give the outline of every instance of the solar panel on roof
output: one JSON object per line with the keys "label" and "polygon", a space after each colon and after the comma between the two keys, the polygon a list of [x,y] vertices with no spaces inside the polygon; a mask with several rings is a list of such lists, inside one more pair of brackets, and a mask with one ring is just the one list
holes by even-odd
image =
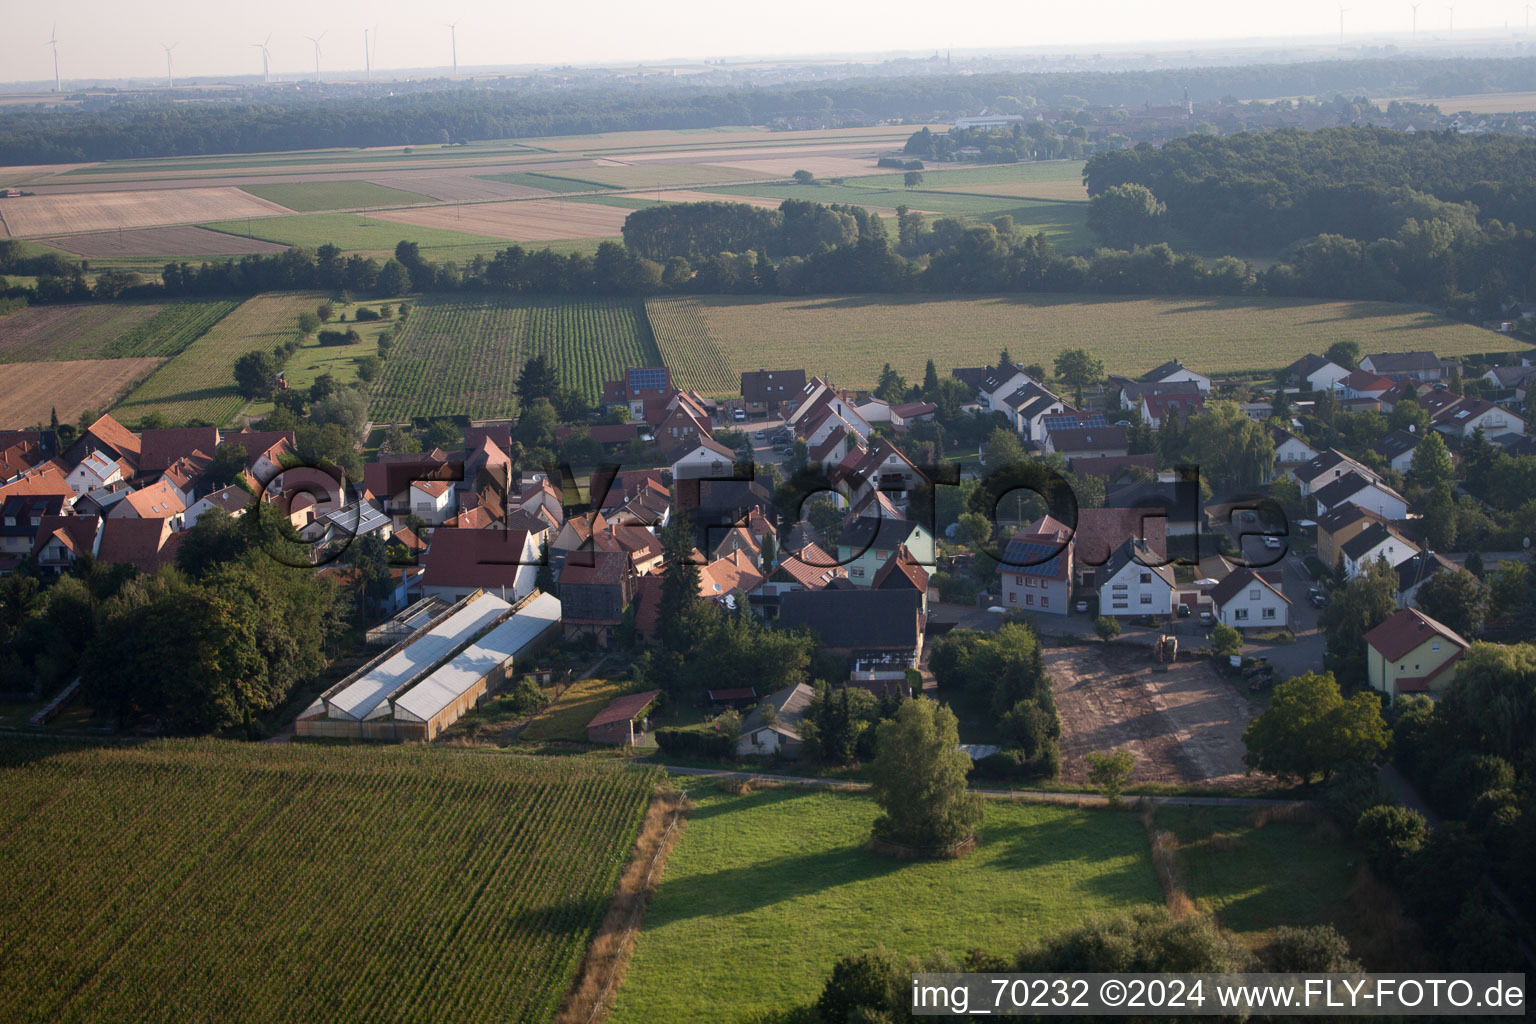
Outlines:
{"label": "solar panel on roof", "polygon": [[1102,428],[1108,425],[1103,414],[1095,413],[1085,417],[1069,415],[1050,416],[1046,417],[1042,421],[1044,428],[1047,432],[1052,431],[1089,428]]}
{"label": "solar panel on roof", "polygon": [[635,390],[664,389],[667,385],[667,371],[663,368],[640,368],[628,370],[628,381],[630,389]]}

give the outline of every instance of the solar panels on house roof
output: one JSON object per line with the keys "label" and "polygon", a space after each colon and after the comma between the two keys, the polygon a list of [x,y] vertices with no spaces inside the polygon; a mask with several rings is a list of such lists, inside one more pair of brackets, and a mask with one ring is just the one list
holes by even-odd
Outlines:
{"label": "solar panels on house roof", "polygon": [[1094,413],[1086,416],[1074,415],[1058,415],[1045,417],[1042,421],[1043,429],[1047,432],[1072,429],[1081,429],[1102,428],[1108,425],[1102,413]]}
{"label": "solar panels on house roof", "polygon": [[634,368],[628,370],[628,384],[631,391],[640,390],[661,390],[667,387],[667,372],[665,368]]}

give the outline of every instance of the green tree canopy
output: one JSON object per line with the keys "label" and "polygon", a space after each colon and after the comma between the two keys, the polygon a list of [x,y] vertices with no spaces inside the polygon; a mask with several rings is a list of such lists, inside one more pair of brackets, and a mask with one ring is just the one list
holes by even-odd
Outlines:
{"label": "green tree canopy", "polygon": [[1391,733],[1382,717],[1379,699],[1373,693],[1361,692],[1345,700],[1332,673],[1308,673],[1291,679],[1277,686],[1266,711],[1250,722],[1244,733],[1245,763],[1252,769],[1283,777],[1293,777],[1308,785],[1319,774],[1326,781],[1337,769],[1350,762],[1376,763],[1390,745]]}
{"label": "green tree canopy", "polygon": [[871,768],[871,792],[883,812],[874,825],[876,838],[929,850],[946,847],[971,837],[984,821],[983,799],[966,788],[970,759],[959,747],[957,719],[947,706],[924,698],[904,702],[893,720],[882,722],[878,731],[878,752]]}

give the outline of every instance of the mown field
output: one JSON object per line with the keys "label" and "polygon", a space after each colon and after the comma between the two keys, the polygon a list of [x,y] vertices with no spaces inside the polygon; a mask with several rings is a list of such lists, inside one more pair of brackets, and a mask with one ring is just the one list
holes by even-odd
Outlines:
{"label": "mown field", "polygon": [[565,385],[579,387],[591,402],[600,397],[602,381],[616,378],[626,367],[660,365],[661,359],[639,299],[548,300],[439,295],[422,298],[399,333],[374,390],[370,411],[376,422],[402,422],[413,417],[465,415],[475,418],[512,416],[515,405],[515,379],[526,359],[539,351],[551,356]]}
{"label": "mown field", "polygon": [[234,386],[233,367],[239,357],[255,349],[269,351],[277,345],[299,336],[297,318],[300,312],[313,309],[325,297],[318,293],[283,293],[257,296],[242,303],[207,332],[156,371],[111,411],[128,425],[156,410],[174,422],[199,420],[221,425],[230,421],[246,403]]}
{"label": "mown field", "polygon": [[[1149,834],[1140,814],[989,800],[981,845],[959,861],[917,862],[888,859],[864,849],[878,808],[865,795],[787,788],[729,795],[701,780],[684,780],[695,803],[646,918],[610,1021],[625,1024],[662,1020],[679,1024],[736,1024],[814,1001],[836,958],[879,946],[914,955],[945,951],[959,958],[973,949],[1006,957],[1032,941],[1070,929],[1086,918],[1165,902],[1151,862]],[[1350,890],[1361,856],[1325,824],[1242,808],[1160,807],[1154,828],[1176,835],[1178,876],[1194,907],[1256,949],[1276,927],[1334,923],[1359,946],[1369,929],[1352,909]]]}
{"label": "mown field", "polygon": [[657,778],[650,772],[583,759],[535,760],[439,749],[254,745],[182,741],[71,750],[34,741],[0,742],[7,881],[0,900],[0,1020],[23,1022],[485,1021],[546,1022],[552,1017],[606,905]]}
{"label": "mown field", "polygon": [[[868,295],[830,298],[766,298],[715,296],[655,299],[649,303],[659,345],[679,379],[719,379],[718,359],[723,359],[734,381],[740,371],[762,367],[805,368],[808,373],[828,375],[843,387],[872,387],[886,361],[911,380],[920,380],[927,358],[933,358],[940,370],[994,363],[1005,346],[1017,363],[1048,365],[1062,349],[1084,347],[1103,360],[1109,373],[1138,374],[1174,357],[1204,372],[1278,368],[1340,340],[1357,340],[1363,352],[1428,350],[1446,357],[1509,348],[1507,340],[1411,306],[1378,302],[1192,297],[1101,297],[1029,295],[958,298]],[[707,349],[712,338],[719,356]]]}
{"label": "mown field", "polygon": [[0,429],[18,429],[47,425],[55,412],[62,423],[72,423],[88,410],[103,411],[138,382],[149,376],[165,360],[153,358],[123,358],[90,360],[63,360],[6,364],[7,385],[0,389]]}
{"label": "mown field", "polygon": [[691,789],[696,804],[650,908],[610,1022],[628,1024],[665,1020],[673,1024],[733,1024],[759,1013],[813,1001],[836,957],[881,945],[913,955],[944,949],[958,956],[975,947],[1008,956],[1027,941],[1065,929],[1084,917],[1162,901],[1143,826],[1133,814],[991,802],[981,846],[959,861],[901,862],[864,849],[878,808],[866,796],[790,789],[766,790],[735,797],[695,783]]}
{"label": "mown field", "polygon": [[238,304],[234,301],[209,299],[161,303],[132,302],[68,305],[31,306],[0,317],[0,363],[64,360],[169,357],[178,354]]}
{"label": "mown field", "polygon": [[391,222],[372,215],[349,213],[320,213],[207,223],[202,226],[232,234],[313,249],[328,243],[347,251],[392,253],[399,240],[415,241],[420,247],[424,256],[434,259],[444,258],[439,250],[469,247],[488,254],[507,245],[506,240],[478,235],[470,231],[450,230]]}
{"label": "mown field", "polygon": [[242,190],[292,210],[304,212],[351,209],[372,206],[392,206],[433,202],[432,197],[360,180],[347,181],[293,182],[245,185]]}

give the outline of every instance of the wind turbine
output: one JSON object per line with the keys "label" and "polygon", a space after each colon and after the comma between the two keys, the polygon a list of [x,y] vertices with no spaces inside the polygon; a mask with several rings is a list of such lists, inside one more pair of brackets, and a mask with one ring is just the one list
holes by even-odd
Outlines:
{"label": "wind turbine", "polygon": [[180,43],[168,45],[161,44],[166,56],[168,87],[174,88],[174,81],[172,73],[172,52]]}
{"label": "wind turbine", "polygon": [[1524,5],[1525,21],[1525,31],[1528,35],[1530,31],[1530,17],[1533,4],[1527,3]]}
{"label": "wind turbine", "polygon": [[364,28],[365,71],[366,80],[371,82],[371,59],[369,49],[369,30]]}
{"label": "wind turbine", "polygon": [[1453,35],[1454,33],[1454,15],[1455,7],[1452,5],[1446,7],[1449,13],[1448,32],[1448,36]]}
{"label": "wind turbine", "polygon": [[1422,0],[1420,2],[1410,4],[1412,12],[1412,40],[1416,41],[1416,33],[1417,11],[1422,4]]}
{"label": "wind turbine", "polygon": [[263,79],[264,83],[270,82],[269,69],[269,55],[268,44],[270,43],[271,33],[263,43],[257,44],[249,44],[261,51],[263,62]]}
{"label": "wind turbine", "polygon": [[320,64],[321,52],[320,41],[326,33],[322,32],[320,36],[316,37],[305,37],[314,45],[316,77],[316,81],[318,84],[321,80]]}
{"label": "wind turbine", "polygon": [[456,40],[456,22],[446,24],[450,28],[452,51],[453,76],[457,78]]}
{"label": "wind turbine", "polygon": [[1345,21],[1344,15],[1350,10],[1341,4],[1339,6],[1339,42],[1343,46],[1345,31],[1344,32]]}
{"label": "wind turbine", "polygon": [[[44,45],[50,45],[53,50],[53,59],[55,74],[55,93],[61,92],[57,50],[56,23],[54,24],[49,41]],[[1529,7],[1527,7],[1527,23],[1529,20]]]}

